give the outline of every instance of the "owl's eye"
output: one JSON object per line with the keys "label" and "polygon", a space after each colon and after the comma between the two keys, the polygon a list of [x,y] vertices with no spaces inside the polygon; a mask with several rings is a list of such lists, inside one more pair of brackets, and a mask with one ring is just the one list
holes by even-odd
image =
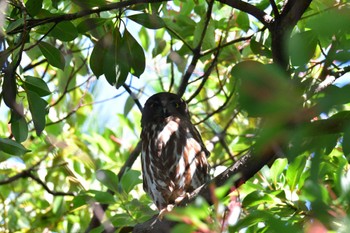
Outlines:
{"label": "owl's eye", "polygon": [[174,103],[175,107],[175,108],[179,108],[180,106],[181,105],[177,102]]}

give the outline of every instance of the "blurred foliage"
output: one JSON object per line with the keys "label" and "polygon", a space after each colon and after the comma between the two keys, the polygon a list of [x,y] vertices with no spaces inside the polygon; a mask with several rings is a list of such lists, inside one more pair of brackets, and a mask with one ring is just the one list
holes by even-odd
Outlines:
{"label": "blurred foliage", "polygon": [[[288,72],[273,64],[272,39],[269,30],[257,19],[251,15],[215,1],[177,1],[130,4],[126,1],[116,2],[101,0],[31,0],[23,1],[11,0],[6,4],[1,2],[5,15],[0,21],[1,106],[0,143],[0,232],[82,232],[91,221],[91,210],[95,202],[110,205],[103,220],[111,223],[118,228],[144,222],[156,213],[149,197],[143,193],[139,159],[127,168],[125,174],[118,174],[139,140],[141,111],[139,104],[156,91],[179,91],[182,79],[193,67],[183,98],[188,100],[193,122],[197,125],[211,153],[210,162],[215,173],[233,164],[255,144],[261,152],[269,142],[288,142],[284,148],[276,148],[276,153],[284,156],[264,168],[229,197],[219,194],[224,192],[217,188],[214,203],[211,207],[200,198],[186,208],[177,208],[166,217],[183,223],[176,226],[173,232],[218,232],[226,230],[230,232],[313,232],[317,229],[339,232],[350,232],[350,137],[349,116],[350,4],[345,0],[314,0],[285,42],[285,50],[289,57]],[[273,16],[270,0],[255,0],[247,3]],[[224,216],[231,214],[237,218],[226,225]],[[281,11],[285,1],[277,0],[275,7]],[[235,208],[224,209],[230,203],[236,204]],[[305,113],[305,109],[312,109],[312,117]],[[227,190],[231,188],[229,183],[222,188]],[[101,232],[104,228],[100,227],[94,232]],[[323,123],[331,127],[321,127]]]}

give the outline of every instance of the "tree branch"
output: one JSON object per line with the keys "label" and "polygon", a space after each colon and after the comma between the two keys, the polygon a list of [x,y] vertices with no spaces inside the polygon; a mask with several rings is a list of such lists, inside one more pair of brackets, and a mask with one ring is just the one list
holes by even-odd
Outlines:
{"label": "tree branch", "polygon": [[300,19],[303,14],[309,6],[313,0],[289,0],[286,4],[281,13],[279,17],[275,18],[270,27],[268,27],[271,33],[272,43],[271,47],[272,49],[272,53],[273,59],[275,63],[280,65],[284,69],[288,69],[288,58],[289,56],[286,50],[287,47],[286,44],[290,36],[292,30]]}
{"label": "tree branch", "polygon": [[46,24],[51,23],[58,23],[60,22],[73,20],[86,16],[93,14],[100,13],[106,11],[114,10],[123,8],[138,4],[165,2],[170,0],[127,0],[129,1],[124,1],[103,5],[105,6],[95,7],[92,9],[83,10],[75,13],[67,14],[45,18],[28,20],[27,25],[22,25],[6,33],[10,35],[23,32],[24,30],[28,30],[37,26]]}
{"label": "tree branch", "polygon": [[210,22],[213,5],[214,0],[211,0],[208,4],[208,8],[205,21],[201,35],[200,39],[197,46],[193,49],[193,55],[192,60],[185,73],[182,79],[177,93],[180,97],[184,94],[190,78],[197,64],[197,63],[201,56],[201,49],[204,39],[209,23]]}
{"label": "tree branch", "polygon": [[261,22],[264,26],[269,27],[271,22],[273,21],[273,18],[267,14],[263,11],[253,5],[250,4],[246,2],[244,2],[240,0],[233,0],[235,1],[229,0],[218,0],[218,1],[231,7],[242,11],[253,16]]}

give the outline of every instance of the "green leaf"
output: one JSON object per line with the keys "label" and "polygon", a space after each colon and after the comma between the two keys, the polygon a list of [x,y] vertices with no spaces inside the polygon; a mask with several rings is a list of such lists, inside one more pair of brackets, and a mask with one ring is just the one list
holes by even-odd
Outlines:
{"label": "green leaf", "polygon": [[90,59],[90,67],[95,76],[98,77],[102,75],[103,73],[103,65],[100,65],[104,63],[104,57],[108,50],[112,48],[111,44],[112,42],[112,33],[108,33],[102,37],[95,45],[91,54]]}
{"label": "green leaf", "polygon": [[79,23],[77,27],[78,32],[82,34],[86,32],[94,29],[98,27],[103,25],[107,20],[108,19],[100,18],[89,18]]}
{"label": "green leaf", "polygon": [[[261,63],[253,61],[244,61],[234,66],[231,72],[232,77],[238,78],[240,82],[239,95],[239,101],[241,105],[248,113],[252,117],[263,116],[274,117],[276,125],[279,121],[278,120],[283,121],[298,108],[301,100],[293,85],[286,77],[284,72],[277,65],[265,65]],[[290,93],[287,95],[284,93]]]}
{"label": "green leaf", "polygon": [[268,58],[270,58],[272,57],[272,53],[270,49],[264,45],[262,43],[255,40],[251,40],[250,43],[250,47],[253,53],[258,55],[265,56]]}
{"label": "green leaf", "polygon": [[236,22],[239,28],[240,28],[244,31],[247,32],[250,28],[250,23],[249,18],[247,13],[240,11],[239,12],[237,16],[236,21]]}
{"label": "green leaf", "polygon": [[129,31],[125,29],[124,33],[124,37],[123,39],[126,45],[127,50],[128,49],[127,53],[128,53],[130,68],[131,66],[131,71],[130,71],[134,76],[138,77],[144,72],[145,68],[145,55],[143,49],[140,45],[129,32]]}
{"label": "green leaf", "polygon": [[37,134],[39,136],[45,127],[46,123],[46,107],[48,103],[44,100],[36,93],[32,91],[28,90],[26,91],[29,105],[29,109],[31,113],[33,122],[34,122],[34,126]]}
{"label": "green leaf", "polygon": [[107,80],[111,85],[116,85],[117,89],[124,83],[130,70],[129,57],[130,55],[125,41],[121,36],[118,28],[114,28],[112,35],[113,37],[111,47],[105,54],[103,67],[103,71],[105,76]]}
{"label": "green leaf", "polygon": [[298,33],[292,36],[289,42],[289,52],[291,59],[292,64],[298,66],[304,65],[305,64],[309,62],[309,61],[314,55],[316,49],[317,43],[317,39],[314,35],[312,31],[307,31],[299,33]]}
{"label": "green leaf", "polygon": [[274,201],[274,200],[271,196],[266,194],[261,191],[254,191],[247,195],[243,200],[242,205],[246,207],[250,207],[262,204],[271,203],[275,202]]}
{"label": "green leaf", "polygon": [[297,186],[299,182],[301,176],[304,172],[305,167],[307,159],[306,156],[297,156],[289,165],[286,174],[286,178],[291,190],[293,191]]}
{"label": "green leaf", "polygon": [[21,27],[23,27],[24,21],[24,19],[22,18],[18,18],[20,19],[16,19],[15,21],[10,22],[7,28],[6,29],[7,34],[9,32],[10,32],[15,29]]}
{"label": "green leaf", "polygon": [[36,93],[40,96],[45,96],[51,94],[51,93],[45,81],[42,80],[42,79],[31,76],[23,76],[25,77],[24,86],[27,89]]}
{"label": "green leaf", "polygon": [[117,175],[111,171],[109,170],[98,170],[96,173],[96,177],[99,182],[100,180],[100,182],[111,190],[115,192],[118,192],[118,188],[119,180]]}
{"label": "green leaf", "polygon": [[48,61],[49,64],[53,66],[63,70],[65,66],[65,60],[63,55],[58,49],[51,45],[45,42],[40,42],[39,45],[39,47],[41,51],[44,56]]}
{"label": "green leaf", "polygon": [[33,16],[37,15],[42,8],[42,6],[43,0],[28,0],[25,5],[26,7],[27,12],[32,16]]}
{"label": "green leaf", "polygon": [[270,169],[270,174],[271,178],[275,185],[277,183],[280,179],[281,174],[286,170],[288,163],[287,159],[285,158],[278,158],[280,159],[276,159]]}
{"label": "green leaf", "polygon": [[136,185],[140,183],[142,183],[142,179],[138,178],[141,176],[141,172],[139,171],[133,170],[129,170],[122,176],[121,181],[121,186],[123,190],[127,193],[129,193],[134,187]]}
{"label": "green leaf", "polygon": [[196,232],[196,227],[188,224],[182,223],[178,223],[180,224],[176,224],[172,229],[171,232],[174,233],[189,233]]}
{"label": "green leaf", "polygon": [[9,154],[14,155],[22,155],[30,151],[31,150],[26,149],[23,145],[17,142],[7,138],[0,138],[0,151],[2,151]]}
{"label": "green leaf", "polygon": [[350,156],[350,126],[347,126],[344,130],[343,138],[342,143],[342,147],[344,155],[348,158],[348,162],[350,159],[349,160]]}
{"label": "green leaf", "polygon": [[10,119],[11,127],[11,131],[17,142],[22,142],[26,140],[28,136],[28,126],[26,121],[25,118],[19,115],[13,111],[11,111],[11,121]]}
{"label": "green leaf", "polygon": [[88,8],[97,7],[101,6],[106,5],[106,1],[104,0],[72,0],[72,2],[81,7],[84,9]]}
{"label": "green leaf", "polygon": [[125,44],[125,40],[122,39],[118,28],[114,28],[113,32],[109,32],[101,38],[95,46],[91,55],[90,60],[90,66],[92,70],[97,77],[104,74],[106,78],[110,85],[115,85],[119,87],[124,83],[130,70],[129,57],[130,56],[128,48]]}
{"label": "green leaf", "polygon": [[204,16],[199,23],[197,25],[194,30],[193,35],[194,36],[193,43],[193,47],[197,47],[202,38],[202,33],[204,29],[205,26],[206,28],[206,32],[203,39],[203,43],[202,45],[203,49],[209,49],[214,47],[215,45],[215,41],[213,36],[211,36],[215,34],[215,28],[213,23],[206,24],[206,19]]}
{"label": "green leaf", "polygon": [[115,200],[112,194],[108,192],[94,191],[93,193],[95,194],[94,199],[98,202],[104,204],[114,204],[115,202]]}
{"label": "green leaf", "polygon": [[124,108],[124,115],[127,116],[130,111],[135,104],[135,100],[134,100],[132,95],[129,95],[125,103]]}
{"label": "green leaf", "polygon": [[143,14],[139,14],[127,16],[128,18],[145,27],[151,29],[158,29],[164,27],[165,25],[162,19],[158,15],[154,14],[141,13]]}
{"label": "green leaf", "polygon": [[78,32],[75,26],[69,21],[64,21],[62,22],[57,24],[49,34],[49,35],[54,37],[62,41],[70,41],[74,40],[78,35]]}

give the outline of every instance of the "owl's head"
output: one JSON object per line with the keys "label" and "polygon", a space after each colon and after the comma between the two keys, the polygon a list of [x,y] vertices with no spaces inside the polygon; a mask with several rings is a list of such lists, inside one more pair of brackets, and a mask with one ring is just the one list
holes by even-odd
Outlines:
{"label": "owl's head", "polygon": [[172,93],[164,92],[159,93],[155,94],[148,99],[145,104],[143,109],[141,122],[141,126],[143,126],[147,123],[154,122],[161,122],[166,118],[170,116],[179,117],[180,119],[185,118],[189,119],[189,114],[187,105],[185,101],[181,99],[178,95]]}

